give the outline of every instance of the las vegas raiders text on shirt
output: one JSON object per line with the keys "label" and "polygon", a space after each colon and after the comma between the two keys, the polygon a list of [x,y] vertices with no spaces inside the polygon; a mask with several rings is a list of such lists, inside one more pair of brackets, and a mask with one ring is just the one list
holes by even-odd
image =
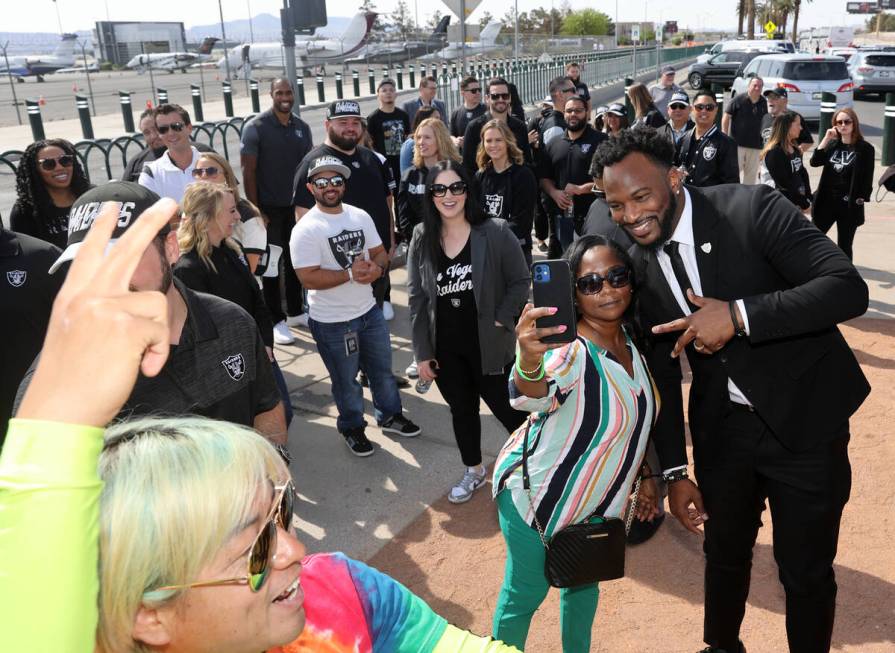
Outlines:
{"label": "las vegas raiders text on shirt", "polygon": [[442,340],[460,343],[467,348],[470,344],[470,336],[478,343],[477,311],[473,286],[471,255],[471,244],[472,236],[470,236],[460,253],[451,260],[442,250],[439,256],[436,278],[437,306],[436,304],[437,331],[439,334],[450,335],[445,339],[439,338],[440,346]]}

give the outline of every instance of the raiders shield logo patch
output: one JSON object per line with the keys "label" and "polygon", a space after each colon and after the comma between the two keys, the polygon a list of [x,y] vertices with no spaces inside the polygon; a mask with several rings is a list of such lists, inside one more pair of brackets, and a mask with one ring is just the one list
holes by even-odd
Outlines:
{"label": "raiders shield logo patch", "polygon": [[11,285],[14,287],[21,287],[25,283],[27,276],[27,271],[17,270],[10,270],[12,271],[7,271],[6,276],[9,283]]}
{"label": "raiders shield logo patch", "polygon": [[236,354],[228,357],[221,362],[230,377],[235,381],[239,381],[245,374],[245,362],[242,354]]}
{"label": "raiders shield logo patch", "polygon": [[706,161],[711,161],[717,153],[717,149],[712,143],[708,143],[703,150],[703,156]]}
{"label": "raiders shield logo patch", "polygon": [[451,303],[453,308],[460,308],[461,304],[461,300],[458,298],[451,298]]}

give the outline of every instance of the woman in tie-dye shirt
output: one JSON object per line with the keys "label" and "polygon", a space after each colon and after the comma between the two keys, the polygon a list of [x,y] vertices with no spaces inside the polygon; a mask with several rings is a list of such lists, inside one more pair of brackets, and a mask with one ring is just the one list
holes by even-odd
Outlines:
{"label": "woman in tie-dye shirt", "polygon": [[[597,517],[621,517],[644,457],[648,436],[659,408],[656,390],[644,360],[633,340],[637,329],[633,317],[636,284],[629,256],[616,243],[601,236],[586,236],[575,242],[567,254],[575,282],[575,301],[578,312],[577,339],[566,345],[546,345],[539,340],[562,328],[537,329],[534,320],[549,314],[554,309],[526,307],[517,325],[518,349],[516,368],[510,379],[511,404],[533,414],[509,439],[498,456],[493,475],[493,492],[498,504],[499,522],[507,544],[506,571],[494,618],[494,637],[524,649],[531,618],[549,591],[544,571],[545,550],[537,529],[539,524],[547,538],[569,525]],[[560,596],[563,653],[584,653],[590,650],[591,628],[599,598],[597,584],[562,589]],[[650,479],[643,483],[636,516],[650,521],[657,512],[655,483]],[[530,496],[523,488],[522,452],[526,430],[528,434],[528,465],[531,484]]]}

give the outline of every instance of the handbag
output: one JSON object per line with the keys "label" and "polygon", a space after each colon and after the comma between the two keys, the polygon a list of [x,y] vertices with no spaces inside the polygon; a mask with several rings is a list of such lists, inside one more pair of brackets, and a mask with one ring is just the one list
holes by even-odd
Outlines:
{"label": "handbag", "polygon": [[546,551],[545,562],[545,575],[549,585],[559,588],[573,587],[621,578],[624,574],[626,535],[630,529],[642,478],[638,475],[630,508],[625,521],[619,518],[602,518],[600,522],[590,523],[595,513],[587,516],[583,522],[570,525],[553,534],[548,541],[539,522],[531,496],[527,459],[529,424],[524,435],[522,460],[523,486],[528,496],[537,530]]}

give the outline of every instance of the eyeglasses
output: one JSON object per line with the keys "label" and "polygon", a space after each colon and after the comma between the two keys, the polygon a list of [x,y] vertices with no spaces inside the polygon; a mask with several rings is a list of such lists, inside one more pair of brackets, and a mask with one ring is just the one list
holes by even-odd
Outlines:
{"label": "eyeglasses", "polygon": [[182,122],[175,122],[168,125],[162,125],[157,127],[159,134],[163,135],[167,133],[170,129],[174,131],[179,133],[185,128],[185,124]]}
{"label": "eyeglasses", "polygon": [[192,176],[196,178],[203,177],[214,177],[218,175],[221,171],[218,167],[210,166],[206,168],[194,168],[192,171]]}
{"label": "eyeglasses", "polygon": [[432,196],[437,197],[445,197],[448,191],[454,196],[464,195],[467,191],[467,184],[462,181],[458,181],[450,184],[451,185],[437,184],[433,184],[429,190]]}
{"label": "eyeglasses", "polygon": [[668,104],[669,108],[673,110],[680,110],[687,109],[689,105],[681,104]]}
{"label": "eyeglasses", "polygon": [[320,190],[323,190],[330,186],[334,188],[340,188],[344,186],[345,180],[343,176],[338,175],[328,178],[319,178],[312,181],[315,187]]}
{"label": "eyeglasses", "polygon": [[835,126],[836,125],[850,125],[854,122],[850,119],[841,119],[834,121]]}
{"label": "eyeglasses", "polygon": [[466,92],[477,94],[481,92],[481,88],[477,88],[470,88],[466,89]]}
{"label": "eyeglasses", "polygon": [[263,586],[270,572],[272,558],[277,548],[277,526],[282,527],[285,532],[291,531],[294,506],[294,486],[291,480],[285,484],[273,487],[276,493],[274,502],[265,519],[264,525],[254,540],[247,557],[247,575],[219,580],[201,581],[186,584],[165,586],[144,593],[143,599],[157,598],[156,593],[199,587],[215,586],[229,584],[247,584],[252,592],[257,593]]}
{"label": "eyeglasses", "polygon": [[39,159],[38,163],[43,170],[48,171],[54,170],[57,166],[57,162],[60,167],[71,167],[74,162],[74,155],[64,154],[57,158],[47,158]]}
{"label": "eyeglasses", "polygon": [[495,100],[510,100],[510,93],[490,93],[490,99]]}
{"label": "eyeglasses", "polygon": [[605,277],[599,275],[595,273],[591,273],[578,278],[575,283],[577,290],[581,293],[587,295],[594,295],[600,293],[603,288],[604,281],[607,281],[612,288],[621,288],[629,285],[631,273],[627,267],[623,266],[615,266],[609,270]]}
{"label": "eyeglasses", "polygon": [[699,112],[704,111],[712,111],[717,108],[717,104],[711,103],[713,104],[697,104],[693,105],[694,110]]}

